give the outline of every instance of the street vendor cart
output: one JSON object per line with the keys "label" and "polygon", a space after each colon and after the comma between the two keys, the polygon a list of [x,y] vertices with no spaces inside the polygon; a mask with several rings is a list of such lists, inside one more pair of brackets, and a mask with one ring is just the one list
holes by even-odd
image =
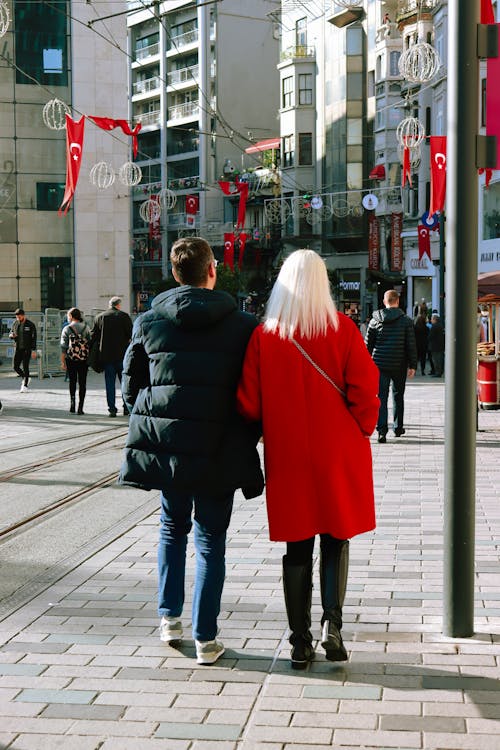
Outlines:
{"label": "street vendor cart", "polygon": [[487,310],[487,340],[477,344],[477,382],[478,406],[482,409],[500,409],[500,295],[494,294],[487,294],[478,300],[483,310]]}

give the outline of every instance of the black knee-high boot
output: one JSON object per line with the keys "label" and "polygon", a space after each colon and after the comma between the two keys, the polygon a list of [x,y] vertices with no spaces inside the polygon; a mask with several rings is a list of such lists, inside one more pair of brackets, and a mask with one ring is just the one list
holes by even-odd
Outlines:
{"label": "black knee-high boot", "polygon": [[323,611],[322,621],[322,635],[321,644],[325,650],[327,659],[333,661],[343,661],[348,659],[341,635],[342,621],[342,609],[344,601],[347,583],[349,554],[349,540],[333,540],[337,543],[330,543],[321,547],[320,556],[320,575],[321,595]]}
{"label": "black knee-high boot", "polygon": [[283,558],[283,581],[285,601],[289,626],[291,633],[289,640],[292,646],[291,657],[291,666],[295,669],[304,669],[310,661],[314,659],[314,649],[312,645],[311,622],[312,576],[312,560],[304,564],[290,564],[286,554]]}

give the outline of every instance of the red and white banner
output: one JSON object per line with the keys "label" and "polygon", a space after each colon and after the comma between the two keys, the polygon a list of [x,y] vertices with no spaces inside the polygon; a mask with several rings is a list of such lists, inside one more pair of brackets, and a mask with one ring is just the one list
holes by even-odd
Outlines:
{"label": "red and white banner", "polygon": [[[245,182],[241,182],[237,180],[233,183],[228,181],[219,181],[219,185],[225,195],[230,196],[239,193],[240,196],[238,210],[238,215],[236,224],[236,228],[243,228],[245,224],[246,214],[246,207],[249,190],[249,184]],[[233,184],[236,190],[230,189]]]}
{"label": "red and white banner", "polygon": [[401,272],[403,268],[403,242],[401,236],[403,221],[403,213],[391,213],[391,270],[397,272]]}
{"label": "red and white banner", "polygon": [[98,127],[107,131],[111,131],[119,126],[125,135],[132,136],[134,158],[136,158],[138,150],[138,142],[137,135],[142,127],[142,123],[137,123],[133,130],[130,127],[129,123],[123,119],[116,119],[105,117],[100,117],[87,115],[87,117],[93,121]]}
{"label": "red and white banner", "polygon": [[[158,212],[157,218],[153,218],[153,214],[151,214],[151,220],[149,223],[149,236],[150,240],[149,247],[149,260],[161,260],[161,214]],[[159,199],[158,195],[151,195],[149,199],[159,204]]]}
{"label": "red and white banner", "polygon": [[430,236],[429,229],[421,223],[418,227],[418,238],[419,256],[419,260],[421,260],[424,254],[428,254],[429,259],[431,259],[430,240]]}
{"label": "red and white banner", "polygon": [[495,16],[493,8],[492,0],[481,0],[481,5],[480,24],[495,24]]}
{"label": "red and white banner", "polygon": [[368,238],[368,270],[378,270],[380,262],[379,248],[380,242],[380,228],[378,219],[372,211],[368,218],[368,225],[369,229]]}
{"label": "red and white banner", "polygon": [[246,233],[240,233],[238,238],[239,242],[239,247],[238,266],[241,271],[242,266],[246,243],[248,236]]}
{"label": "red and white banner", "polygon": [[[496,136],[497,140],[497,157],[495,169],[500,169],[500,87],[499,83],[500,79],[500,57],[487,58],[486,98],[486,135],[491,136]],[[500,43],[500,24],[496,24],[498,38]]]}
{"label": "red and white banner", "polygon": [[235,237],[234,233],[224,233],[224,265],[228,265],[234,272],[234,247]]}
{"label": "red and white banner", "polygon": [[196,195],[187,195],[185,201],[185,206],[186,214],[194,215],[198,212],[199,208],[199,197]]}
{"label": "red and white banner", "polygon": [[429,216],[444,210],[446,193],[447,141],[446,136],[432,136],[429,138],[430,144],[430,164],[431,178],[430,197]]}
{"label": "red and white banner", "polygon": [[404,187],[407,180],[411,188],[412,187],[411,166],[410,150],[408,146],[404,146],[403,153],[402,179],[402,187]]}
{"label": "red and white banner", "polygon": [[59,215],[67,213],[73,198],[75,192],[82,160],[85,118],[83,115],[79,121],[75,121],[66,113],[66,182],[65,191],[62,203],[58,211]]}

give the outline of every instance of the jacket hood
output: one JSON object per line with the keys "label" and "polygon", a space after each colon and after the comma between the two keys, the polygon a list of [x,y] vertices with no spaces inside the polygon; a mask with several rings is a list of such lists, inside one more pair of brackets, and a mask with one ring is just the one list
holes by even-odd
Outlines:
{"label": "jacket hood", "polygon": [[388,323],[392,323],[400,319],[400,318],[406,314],[398,307],[393,307],[389,308],[385,308],[378,310],[374,312],[373,317],[378,322],[385,324]]}
{"label": "jacket hood", "polygon": [[152,310],[156,313],[161,315],[174,324],[185,330],[194,330],[210,327],[237,309],[236,301],[227,293],[222,291],[189,286],[183,286],[166,291],[155,297],[152,303]]}

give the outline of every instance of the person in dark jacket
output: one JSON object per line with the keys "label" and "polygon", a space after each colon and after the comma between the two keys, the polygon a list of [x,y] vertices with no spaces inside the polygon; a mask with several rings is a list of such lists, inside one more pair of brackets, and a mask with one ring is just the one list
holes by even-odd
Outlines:
{"label": "person in dark jacket", "polygon": [[377,426],[379,443],[385,443],[388,430],[388,409],[387,405],[390,385],[392,381],[393,399],[393,425],[395,437],[399,437],[405,433],[404,425],[404,393],[407,376],[413,378],[417,365],[417,352],[415,336],[412,320],[399,308],[399,293],[393,289],[385,292],[383,300],[385,308],[375,311],[369,324],[365,340],[368,349],[380,371],[379,391],[380,407]]}
{"label": "person in dark jacket", "polygon": [[[110,417],[116,417],[117,413],[115,388],[117,379],[121,382],[123,366],[123,357],[131,338],[132,330],[132,321],[129,315],[120,309],[122,301],[120,297],[114,296],[109,301],[109,309],[96,317],[91,333],[91,343],[97,339],[100,343],[99,350],[104,372],[108,410]],[[128,409],[123,402],[123,411],[124,415],[128,414]]]}
{"label": "person in dark jacket", "polygon": [[161,489],[160,541],[158,551],[160,639],[166,643],[182,639],[181,615],[183,610],[187,535],[191,529],[193,506],[196,565],[192,610],[192,626],[198,664],[213,664],[225,650],[216,638],[217,622],[225,574],[225,542],[232,509],[234,490],[240,487],[248,498],[260,495],[263,489],[263,478],[256,446],[260,430],[246,424],[236,410],[236,390],[248,341],[258,322],[253,316],[239,311],[235,301],[229,294],[214,289],[216,281],[216,263],[210,245],[202,238],[188,237],[175,241],[170,254],[173,276],[181,286],[162,293],[153,300],[151,309],[136,320],[130,345],[125,355],[122,387],[124,399],[131,413],[124,460],[120,476],[121,483],[147,489]]}
{"label": "person in dark jacket", "polygon": [[30,380],[29,370],[30,358],[36,359],[36,354],[37,332],[35,324],[31,321],[27,319],[24,309],[18,308],[14,313],[16,318],[9,333],[9,337],[15,341],[15,350],[13,366],[16,373],[23,379],[20,388],[20,392],[27,392]]}
{"label": "person in dark jacket", "polygon": [[442,377],[444,370],[445,333],[438,314],[433,314],[431,318],[431,327],[429,331],[428,342],[429,351],[431,355],[435,370],[432,377]]}
{"label": "person in dark jacket", "polygon": [[420,364],[421,370],[421,374],[425,376],[425,368],[428,351],[428,336],[429,330],[427,326],[427,318],[421,314],[415,319],[414,328],[417,350],[418,361]]}
{"label": "person in dark jacket", "polygon": [[88,370],[88,348],[91,336],[90,329],[84,320],[81,311],[75,307],[71,307],[67,313],[67,325],[62,329],[60,342],[61,348],[61,367],[69,375],[70,413],[75,413],[76,407],[76,389],[78,384],[79,400],[77,414],[82,416],[86,392],[86,386]]}

